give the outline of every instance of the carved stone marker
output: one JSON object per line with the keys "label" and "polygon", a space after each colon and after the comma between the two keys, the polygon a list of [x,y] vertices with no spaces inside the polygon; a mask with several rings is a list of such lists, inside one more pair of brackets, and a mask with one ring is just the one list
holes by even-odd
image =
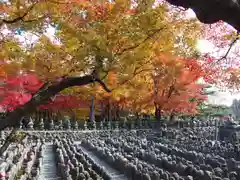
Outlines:
{"label": "carved stone marker", "polygon": [[67,121],[67,129],[70,130],[71,128],[71,124],[69,118]]}
{"label": "carved stone marker", "polygon": [[107,124],[107,129],[110,130],[111,128],[111,121],[108,121]]}
{"label": "carved stone marker", "polygon": [[74,128],[76,130],[78,130],[78,123],[79,122],[75,121]]}
{"label": "carved stone marker", "polygon": [[40,122],[39,127],[40,125],[40,130],[44,130],[44,122],[42,117],[40,120]]}
{"label": "carved stone marker", "polygon": [[93,120],[92,125],[93,130],[96,130],[96,122],[94,121]]}
{"label": "carved stone marker", "polygon": [[50,126],[50,130],[54,130],[54,123],[52,119],[51,120],[49,126],[50,124],[49,128]]}
{"label": "carved stone marker", "polygon": [[87,121],[85,121],[84,124],[84,130],[88,130]]}
{"label": "carved stone marker", "polygon": [[143,123],[141,119],[139,121],[139,129],[142,129],[143,125]]}
{"label": "carved stone marker", "polygon": [[5,138],[5,136],[4,131],[1,131],[0,136],[0,140],[4,140]]}
{"label": "carved stone marker", "polygon": [[30,120],[27,126],[29,128],[27,129],[33,130],[34,128],[33,129],[34,124],[32,118],[30,116]]}
{"label": "carved stone marker", "polygon": [[23,123],[21,119],[19,129],[22,129],[23,127]]}
{"label": "carved stone marker", "polygon": [[119,124],[117,120],[115,123],[115,129],[118,130],[119,128]]}
{"label": "carved stone marker", "polygon": [[100,130],[103,130],[103,122],[101,120],[100,125]]}
{"label": "carved stone marker", "polygon": [[134,122],[132,121],[130,121],[130,128],[133,129],[134,129],[135,125],[134,127]]}
{"label": "carved stone marker", "polygon": [[61,119],[59,122],[59,126],[58,124],[59,128],[58,126],[59,130],[61,130],[63,129],[63,124]]}

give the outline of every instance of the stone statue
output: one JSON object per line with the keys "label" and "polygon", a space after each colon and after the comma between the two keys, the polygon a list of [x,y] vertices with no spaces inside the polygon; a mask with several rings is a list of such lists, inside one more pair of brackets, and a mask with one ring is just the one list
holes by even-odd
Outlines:
{"label": "stone statue", "polygon": [[111,128],[111,121],[108,121],[107,125],[107,129],[110,130]]}
{"label": "stone statue", "polygon": [[103,122],[101,120],[100,125],[100,130],[103,130]]}
{"label": "stone statue", "polygon": [[139,129],[142,129],[143,124],[142,126],[142,120],[140,118],[139,123]]}
{"label": "stone statue", "polygon": [[21,119],[19,129],[22,129],[23,127],[23,123]]}
{"label": "stone statue", "polygon": [[67,121],[67,129],[70,130],[71,128],[71,123],[69,119]]}
{"label": "stone statue", "polygon": [[44,122],[42,117],[40,120],[40,125],[39,123],[40,127],[40,130],[44,130]]}
{"label": "stone statue", "polygon": [[4,131],[1,131],[0,138],[0,140],[4,140],[5,139],[5,135]]}
{"label": "stone statue", "polygon": [[75,121],[74,128],[76,130],[78,130],[78,123],[79,122]]}
{"label": "stone statue", "polygon": [[134,122],[132,121],[130,121],[130,128],[133,129],[134,129]]}
{"label": "stone statue", "polygon": [[59,128],[58,126],[59,130],[61,130],[63,129],[63,124],[61,119],[59,122]]}
{"label": "stone statue", "polygon": [[84,130],[88,130],[87,123],[87,121],[85,121],[84,124]]}
{"label": "stone statue", "polygon": [[118,130],[119,129],[119,125],[118,121],[115,121],[115,129]]}
{"label": "stone statue", "polygon": [[50,130],[54,130],[54,123],[52,119],[51,118],[50,125]]}
{"label": "stone statue", "polygon": [[93,130],[96,130],[96,122],[94,120],[92,123]]}
{"label": "stone statue", "polygon": [[33,129],[34,122],[33,124],[33,119],[30,117],[28,125],[27,124],[28,129],[33,130],[34,128]]}

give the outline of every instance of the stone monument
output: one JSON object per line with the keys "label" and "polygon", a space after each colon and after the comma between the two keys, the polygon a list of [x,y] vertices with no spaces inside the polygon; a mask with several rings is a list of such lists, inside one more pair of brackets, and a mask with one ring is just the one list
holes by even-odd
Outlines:
{"label": "stone monument", "polygon": [[42,117],[40,120],[40,122],[39,127],[40,125],[40,130],[44,130],[44,122]]}
{"label": "stone monument", "polygon": [[85,121],[84,124],[84,130],[88,130],[87,121]]}
{"label": "stone monument", "polygon": [[79,122],[75,121],[74,128],[76,130],[78,130],[78,123]]}
{"label": "stone monument", "polygon": [[59,122],[58,128],[60,129],[58,130],[61,130],[63,129],[63,124],[61,119]]}
{"label": "stone monument", "polygon": [[0,140],[3,140],[1,141],[5,140],[5,135],[4,131],[1,131],[0,136]]}
{"label": "stone monument", "polygon": [[107,129],[110,130],[111,128],[111,121],[108,121],[107,124]]}
{"label": "stone monument", "polygon": [[118,121],[115,121],[115,130],[118,130],[119,129],[119,125]]}
{"label": "stone monument", "polygon": [[102,130],[103,130],[103,122],[101,120],[99,129]]}
{"label": "stone monument", "polygon": [[142,119],[140,119],[139,122],[139,129],[142,129]]}
{"label": "stone monument", "polygon": [[132,121],[130,121],[130,128],[133,129],[134,129],[135,125],[134,127],[134,122]]}
{"label": "stone monument", "polygon": [[34,130],[33,126],[34,126],[33,120],[30,116],[29,123],[27,125],[28,129],[33,130]]}
{"label": "stone monument", "polygon": [[94,121],[93,120],[92,125],[93,130],[96,130],[96,122]]}
{"label": "stone monument", "polygon": [[50,129],[50,130],[54,130],[54,123],[52,119],[51,120],[49,125]]}
{"label": "stone monument", "polygon": [[23,123],[21,119],[19,129],[22,129],[23,127]]}
{"label": "stone monument", "polygon": [[67,130],[70,130],[71,128],[71,123],[69,119],[67,119]]}

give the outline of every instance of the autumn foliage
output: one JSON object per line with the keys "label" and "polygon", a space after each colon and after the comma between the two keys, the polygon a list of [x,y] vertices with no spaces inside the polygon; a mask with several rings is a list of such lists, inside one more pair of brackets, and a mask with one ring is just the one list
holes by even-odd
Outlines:
{"label": "autumn foliage", "polygon": [[[1,81],[2,85],[0,89],[1,94],[0,95],[1,96],[0,105],[2,111],[13,111],[19,106],[23,105],[31,99],[32,97],[44,84],[36,75],[32,74],[20,74],[17,76],[8,76],[3,73],[4,74],[1,78]],[[83,107],[87,107],[86,103],[83,102],[75,96],[63,95],[58,95],[51,100],[51,101],[46,104],[40,106],[39,108],[42,109],[46,109],[54,111],[60,110],[63,111],[66,109]],[[4,70],[1,71],[4,72]]]}
{"label": "autumn foliage", "polygon": [[[183,13],[176,11],[169,11],[173,8],[164,2],[158,3],[154,1],[134,1],[126,0],[107,1],[89,0],[76,0],[62,1],[48,0],[35,3],[26,1],[15,1],[11,4],[3,3],[0,7],[0,13],[7,14],[4,21],[0,25],[10,31],[0,43],[0,59],[3,63],[0,70],[1,84],[1,96],[0,105],[4,111],[13,111],[19,106],[23,105],[33,97],[46,82],[52,84],[60,81],[66,77],[77,77],[90,74],[94,70],[98,72],[99,78],[105,82],[112,92],[107,92],[98,84],[91,84],[84,87],[68,88],[54,96],[47,104],[43,104],[39,108],[54,111],[68,109],[89,108],[92,97],[95,97],[95,107],[100,113],[118,117],[122,110],[137,113],[153,113],[157,109],[166,114],[176,113],[196,114],[198,104],[208,98],[202,93],[206,83],[214,83],[216,71],[209,64],[212,59],[208,57],[201,57],[196,48],[196,41],[200,38],[201,28],[195,19],[178,18]],[[15,36],[19,31],[29,37],[37,37],[34,42],[20,42],[19,35]],[[48,28],[54,29],[53,35],[49,36],[46,32]]]}

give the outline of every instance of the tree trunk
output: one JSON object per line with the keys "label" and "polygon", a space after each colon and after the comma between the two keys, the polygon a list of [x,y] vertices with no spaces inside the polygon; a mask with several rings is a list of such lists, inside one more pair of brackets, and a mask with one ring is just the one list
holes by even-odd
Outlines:
{"label": "tree trunk", "polygon": [[240,15],[239,17],[240,11],[240,0],[166,0],[170,3],[177,6],[181,6],[185,8],[191,8],[195,12],[198,19],[203,23],[207,24],[211,24],[219,21],[220,20],[224,21],[233,26],[236,30],[240,31]]}
{"label": "tree trunk", "polygon": [[161,109],[159,107],[155,107],[155,117],[156,121],[161,121],[161,117],[162,119],[161,114]]}
{"label": "tree trunk", "polygon": [[112,121],[112,111],[111,104],[112,103],[108,102],[108,121]]}
{"label": "tree trunk", "polygon": [[118,104],[117,106],[116,109],[117,107],[116,112],[116,120],[119,121],[120,119],[120,108]]}
{"label": "tree trunk", "polygon": [[7,127],[17,127],[21,118],[26,115],[32,113],[38,109],[36,108],[42,104],[48,103],[51,97],[55,95],[66,88],[68,88],[74,86],[81,86],[89,84],[94,82],[98,82],[106,91],[110,92],[110,91],[106,86],[99,78],[94,76],[95,74],[91,75],[87,75],[82,77],[73,77],[65,78],[60,81],[56,82],[50,82],[46,83],[32,96],[31,100],[30,100],[23,105],[18,107],[18,108],[13,111],[8,113],[8,114],[5,118],[1,120],[0,125],[0,130],[2,130],[6,128]]}
{"label": "tree trunk", "polygon": [[171,121],[171,122],[175,120],[175,113],[173,111],[170,115],[169,121]]}

